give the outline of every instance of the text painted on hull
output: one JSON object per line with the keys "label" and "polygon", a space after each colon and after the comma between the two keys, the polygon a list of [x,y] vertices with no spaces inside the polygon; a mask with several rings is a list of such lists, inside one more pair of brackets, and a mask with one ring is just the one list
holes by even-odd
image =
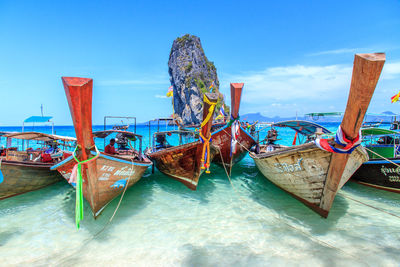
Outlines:
{"label": "text painted on hull", "polygon": [[381,169],[381,173],[386,176],[388,177],[390,182],[400,182],[400,167],[394,168],[388,168],[383,165],[382,165]]}
{"label": "text painted on hull", "polygon": [[292,164],[282,163],[275,163],[274,165],[276,168],[278,172],[278,173],[282,173],[286,172],[290,173],[300,171],[304,170],[303,169],[301,165],[302,158],[300,158],[297,163]]}

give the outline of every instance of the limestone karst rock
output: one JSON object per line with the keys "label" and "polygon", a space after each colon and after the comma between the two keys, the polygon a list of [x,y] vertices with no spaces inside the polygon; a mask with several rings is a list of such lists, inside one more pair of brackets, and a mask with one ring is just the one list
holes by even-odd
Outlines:
{"label": "limestone karst rock", "polygon": [[[206,57],[199,38],[192,35],[187,34],[174,40],[171,50],[168,65],[171,84],[173,87],[173,104],[175,116],[179,117],[185,124],[197,124],[201,123],[203,94],[208,91],[212,83],[214,83],[213,92],[219,93],[219,82],[214,64],[210,61]],[[223,103],[223,95],[220,94],[216,112],[218,112],[220,107]]]}

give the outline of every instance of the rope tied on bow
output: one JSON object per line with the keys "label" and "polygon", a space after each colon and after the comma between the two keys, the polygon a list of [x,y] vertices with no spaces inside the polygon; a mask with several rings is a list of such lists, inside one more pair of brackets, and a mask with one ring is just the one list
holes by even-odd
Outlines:
{"label": "rope tied on bow", "polygon": [[76,201],[75,216],[75,220],[77,229],[79,229],[80,225],[80,221],[83,220],[83,195],[82,188],[83,184],[82,173],[82,164],[86,164],[92,161],[93,161],[99,157],[100,153],[96,146],[94,146],[96,153],[96,155],[91,158],[81,161],[76,157],[76,152],[79,146],[81,145],[77,145],[73,153],[73,156],[74,160],[78,163],[74,166],[77,166],[77,172],[76,193]]}

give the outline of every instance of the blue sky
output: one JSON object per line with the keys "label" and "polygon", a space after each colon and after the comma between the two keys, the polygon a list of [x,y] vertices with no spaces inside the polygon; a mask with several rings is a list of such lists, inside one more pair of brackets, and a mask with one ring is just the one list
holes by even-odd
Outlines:
{"label": "blue sky", "polygon": [[170,49],[175,38],[190,33],[200,37],[207,57],[215,63],[221,84],[221,90],[229,99],[229,82],[245,82],[240,113],[259,112],[267,116],[292,116],[309,112],[343,111],[346,104],[353,62],[355,53],[376,52],[386,52],[386,64],[368,112],[381,112],[389,110],[400,114],[400,103],[390,104],[390,97],[400,90],[400,4],[399,0],[375,1],[141,1],[0,1],[0,112],[1,116],[0,125],[20,125],[27,116],[40,114],[40,104],[44,105],[45,115],[53,115],[56,125],[72,124],[60,77],[65,76],[89,77],[94,79],[93,119],[96,124],[101,124],[104,115],[136,116],[141,121],[171,114],[171,99],[163,98],[170,84],[167,65]]}

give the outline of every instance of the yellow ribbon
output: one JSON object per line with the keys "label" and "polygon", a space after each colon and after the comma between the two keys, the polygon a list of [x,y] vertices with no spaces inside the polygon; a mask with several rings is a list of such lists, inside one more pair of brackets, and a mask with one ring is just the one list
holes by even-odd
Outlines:
{"label": "yellow ribbon", "polygon": [[214,112],[215,107],[217,103],[218,102],[212,102],[208,99],[206,95],[204,95],[203,100],[205,102],[209,104],[210,105],[209,110],[209,112],[207,116],[203,121],[201,124],[201,128],[202,127],[207,124],[207,123],[210,119],[210,117],[211,119]]}
{"label": "yellow ribbon", "polygon": [[[204,137],[200,131],[200,136],[202,139],[204,143],[203,142],[203,147],[201,159],[201,169],[203,169],[207,168],[206,171],[206,173],[210,173],[209,169],[210,165],[210,143],[211,135],[207,138]],[[207,152],[207,156],[206,163],[204,163],[204,161],[206,150]]]}

